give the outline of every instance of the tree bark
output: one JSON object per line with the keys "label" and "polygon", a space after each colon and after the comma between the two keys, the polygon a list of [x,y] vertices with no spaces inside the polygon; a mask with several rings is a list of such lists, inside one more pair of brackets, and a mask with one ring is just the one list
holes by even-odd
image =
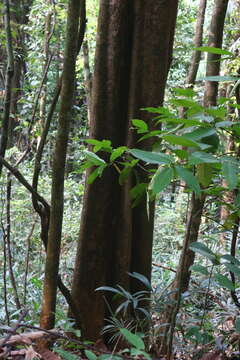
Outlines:
{"label": "tree bark", "polygon": [[75,70],[78,42],[76,35],[78,33],[79,25],[80,7],[82,3],[78,0],[69,0],[67,26],[67,32],[65,44],[64,62],[61,93],[61,100],[57,138],[54,152],[53,169],[50,219],[46,259],[43,300],[40,323],[42,328],[50,329],[54,327],[55,317],[56,298],[58,275],[59,262],[61,239],[63,211],[64,197],[63,199],[64,185],[64,175],[68,138],[69,129],[72,116],[72,106],[75,82]]}
{"label": "tree bark", "polygon": [[[200,2],[197,17],[197,18],[194,41],[194,47],[200,47],[202,46],[203,36],[203,29],[204,25],[206,8],[207,4],[207,0],[200,0]],[[190,63],[190,64],[186,81],[186,84],[192,87],[195,83],[201,57],[201,52],[196,50],[193,53]]]}
{"label": "tree bark", "polygon": [[[223,33],[225,18],[228,4],[228,0],[215,0],[215,4],[212,16],[209,33],[208,47],[213,47],[220,48],[222,47]],[[204,106],[216,106],[216,101],[218,93],[218,82],[206,81],[204,97]],[[221,62],[220,63],[221,55],[217,54],[208,53],[207,59],[207,63],[206,76],[215,76],[219,75]]]}
{"label": "tree bark", "polygon": [[[167,75],[170,64],[178,0],[145,0],[140,2],[136,0],[101,0],[100,8],[95,66],[91,103],[90,137],[100,140],[105,139],[111,140],[114,148],[124,145],[136,146],[136,138],[129,130],[132,118],[140,117],[149,122],[151,118],[148,114],[138,110],[143,107],[160,105],[163,101],[164,91]],[[135,283],[131,285],[126,271],[136,271],[150,278],[151,270],[152,237],[153,227],[153,210],[149,219],[145,201],[139,207],[133,210],[129,196],[129,182],[121,188],[118,181],[118,175],[114,169],[108,168],[101,177],[92,184],[86,184],[76,260],[73,279],[72,294],[77,303],[82,320],[82,333],[85,338],[92,340],[97,339],[104,324],[104,319],[108,314],[101,292],[94,292],[97,287],[105,285],[112,286],[119,284],[132,291],[136,289]],[[145,175],[139,174],[140,181],[145,180]],[[150,144],[146,143],[141,146],[150,148]],[[114,308],[110,297],[109,305]]]}

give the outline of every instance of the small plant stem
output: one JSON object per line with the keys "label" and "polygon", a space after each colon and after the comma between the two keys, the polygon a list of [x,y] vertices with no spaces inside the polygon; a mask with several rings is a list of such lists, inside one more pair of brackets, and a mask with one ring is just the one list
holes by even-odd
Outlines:
{"label": "small plant stem", "polygon": [[211,268],[210,272],[208,285],[207,290],[205,294],[205,298],[204,303],[203,313],[200,325],[200,332],[202,329],[205,317],[207,305],[208,297],[210,290],[210,286],[213,272],[214,266],[213,264],[211,267]]}
{"label": "small plant stem", "polygon": [[18,294],[16,282],[15,277],[13,270],[13,260],[11,246],[11,197],[12,181],[11,176],[12,175],[8,174],[7,181],[7,197],[6,208],[7,228],[6,235],[7,247],[8,261],[10,278],[14,296],[16,306],[19,311],[21,307],[21,306]]}
{"label": "small plant stem", "polygon": [[35,219],[32,226],[29,235],[27,236],[26,243],[27,247],[26,256],[25,265],[24,282],[24,291],[23,300],[23,304],[26,305],[27,286],[27,281],[29,266],[30,249],[31,245],[31,238],[33,234],[34,229],[36,224],[36,219]]}

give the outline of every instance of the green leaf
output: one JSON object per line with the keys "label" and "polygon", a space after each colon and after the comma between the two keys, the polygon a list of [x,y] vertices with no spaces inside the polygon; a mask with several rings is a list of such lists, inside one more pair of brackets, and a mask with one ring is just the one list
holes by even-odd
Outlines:
{"label": "green leaf", "polygon": [[212,250],[208,248],[205,244],[198,242],[194,242],[190,244],[189,248],[193,251],[205,257],[211,261],[214,265],[218,265],[219,263],[219,262],[216,255],[212,252]]}
{"label": "green leaf", "polygon": [[144,108],[140,110],[145,110],[151,113],[163,114],[164,115],[168,116],[172,116],[171,112],[166,108],[164,107],[146,107],[148,108]]}
{"label": "green leaf", "polygon": [[107,286],[101,286],[103,287],[99,287],[94,290],[97,291],[107,291],[115,293],[119,295],[123,296],[122,292],[119,290],[115,288]]}
{"label": "green leaf", "polygon": [[163,132],[160,130],[155,130],[148,132],[148,133],[141,137],[138,141],[139,142],[146,139],[153,137],[155,137],[161,134]]}
{"label": "green leaf", "polygon": [[209,273],[206,267],[198,264],[194,264],[196,265],[192,265],[190,268],[191,272],[192,271],[198,272],[204,275],[207,275],[208,277]]}
{"label": "green leaf", "polygon": [[138,280],[144,284],[148,289],[152,291],[152,287],[151,283],[148,279],[148,278],[143,275],[139,273],[135,272],[132,273],[128,272],[128,275]]}
{"label": "green leaf", "polygon": [[207,76],[205,77],[204,77],[198,80],[201,80],[217,82],[225,82],[236,81],[240,78],[239,77],[233,76]]}
{"label": "green leaf", "polygon": [[151,356],[147,353],[144,351],[137,349],[133,348],[130,350],[130,354],[132,358],[133,357],[137,359],[139,358],[142,359],[146,359],[151,360]]}
{"label": "green leaf", "polygon": [[97,166],[105,164],[105,161],[98,156],[94,153],[87,150],[85,150],[84,153],[87,159],[91,161],[93,165],[96,165]]}
{"label": "green leaf", "polygon": [[225,128],[233,126],[235,124],[231,121],[222,121],[218,122],[215,124],[216,128]]}
{"label": "green leaf", "polygon": [[235,328],[236,332],[240,333],[240,318],[237,318],[235,322]]}
{"label": "green leaf", "polygon": [[193,48],[193,50],[197,50],[198,51],[210,53],[222,55],[227,55],[231,56],[235,55],[231,52],[226,50],[224,50],[220,48],[213,47],[201,46],[203,47],[199,47]]}
{"label": "green leaf", "polygon": [[119,176],[119,184],[122,185],[123,185],[124,181],[127,179],[130,174],[132,170],[132,167],[130,166],[125,166],[125,167],[121,172]]}
{"label": "green leaf", "polygon": [[132,207],[133,207],[137,206],[143,197],[146,193],[148,185],[147,183],[140,183],[136,185],[130,190],[130,196],[132,200],[134,200]]}
{"label": "green leaf", "polygon": [[226,115],[227,111],[224,107],[220,107],[218,108],[206,108],[205,110],[207,113],[215,118],[219,118],[223,120],[225,120]]}
{"label": "green leaf", "polygon": [[112,155],[111,153],[110,160],[111,162],[115,161],[118,157],[122,156],[122,155],[127,149],[128,148],[124,146],[120,146],[122,147],[119,147],[113,150]]}
{"label": "green leaf", "polygon": [[203,110],[204,108],[195,101],[187,99],[171,99],[169,102],[176,106],[181,106],[187,108],[193,108],[198,110],[199,111]]}
{"label": "green leaf", "polygon": [[190,157],[189,159],[189,163],[190,165],[194,165],[202,163],[219,163],[219,160],[211,154],[198,151],[200,152],[193,152]]}
{"label": "green leaf", "polygon": [[187,119],[175,117],[167,118],[169,117],[157,117],[156,119],[157,121],[158,119],[157,124],[161,122],[172,123],[180,124],[184,124],[186,126],[184,127],[197,126],[201,125],[203,124],[199,121],[194,119]]}
{"label": "green leaf", "polygon": [[148,126],[146,122],[142,120],[137,119],[133,119],[132,121],[132,125],[133,124],[136,129],[137,127],[137,133],[139,133],[139,134],[148,132]]}
{"label": "green leaf", "polygon": [[235,289],[235,287],[233,283],[229,280],[227,276],[223,275],[218,273],[219,274],[215,274],[215,279],[221,287],[226,288],[231,291],[234,291]]}
{"label": "green leaf", "polygon": [[143,340],[138,335],[134,334],[128,330],[124,328],[121,328],[120,331],[127,341],[132,345],[139,350],[144,350],[145,348],[145,346]]}
{"label": "green leaf", "polygon": [[145,151],[137,149],[132,149],[128,151],[135,157],[146,162],[146,163],[155,164],[169,164],[174,161],[173,157],[164,153],[159,153],[147,151]]}
{"label": "green leaf", "polygon": [[203,139],[217,133],[216,132],[215,129],[209,128],[203,128],[201,127],[191,132],[187,133],[184,135],[185,137],[194,141],[197,141]]}
{"label": "green leaf", "polygon": [[161,171],[159,168],[153,177],[150,184],[150,188],[153,192],[155,194],[159,193],[165,189],[171,182],[172,178],[173,180],[174,172],[172,168],[166,168]]}
{"label": "green leaf", "polygon": [[189,187],[191,189],[198,195],[199,195],[201,191],[200,186],[196,177],[189,171],[182,167],[178,166],[175,167],[177,173],[182,180],[184,180]]}
{"label": "green leaf", "polygon": [[84,352],[86,356],[89,360],[97,360],[97,357],[92,351],[88,350],[84,350]]}
{"label": "green leaf", "polygon": [[172,90],[178,95],[180,96],[193,97],[197,94],[196,93],[193,89],[189,88],[184,89],[182,88],[173,88]]}
{"label": "green leaf", "polygon": [[225,263],[227,264],[224,264],[228,271],[229,271],[235,274],[240,277],[240,267],[236,265],[229,263]]}
{"label": "green leaf", "polygon": [[107,165],[105,164],[100,166],[99,166],[94,170],[93,170],[89,176],[88,175],[87,182],[88,184],[92,184],[95,180],[96,178],[101,176],[103,171],[106,167]]}
{"label": "green leaf", "polygon": [[199,181],[200,184],[205,187],[208,187],[212,181],[214,175],[213,168],[212,164],[204,163],[200,163],[202,164],[198,164],[197,169],[197,177]]}
{"label": "green leaf", "polygon": [[101,141],[94,139],[87,139],[85,140],[88,144],[93,145],[94,145],[93,151],[96,152],[102,149],[109,152],[110,151],[112,150],[111,143],[111,141],[109,140],[101,140]]}
{"label": "green leaf", "polygon": [[201,146],[196,142],[191,140],[184,136],[170,135],[163,135],[162,137],[163,139],[171,144],[175,145],[179,145],[189,147],[194,147],[198,148]]}
{"label": "green leaf", "polygon": [[79,360],[79,356],[76,355],[61,349],[57,348],[55,348],[54,351],[55,352],[59,354],[62,358],[62,359],[67,360]]}
{"label": "green leaf", "polygon": [[224,157],[222,161],[222,167],[223,175],[225,178],[229,187],[229,190],[232,190],[236,188],[238,183],[238,179],[239,167],[238,163],[234,158],[230,157]]}

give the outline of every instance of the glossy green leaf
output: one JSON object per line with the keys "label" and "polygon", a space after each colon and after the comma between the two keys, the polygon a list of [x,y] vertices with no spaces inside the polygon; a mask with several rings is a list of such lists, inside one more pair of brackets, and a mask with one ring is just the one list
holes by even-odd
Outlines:
{"label": "glossy green leaf", "polygon": [[190,171],[185,169],[185,168],[179,166],[175,166],[177,167],[175,168],[178,175],[182,180],[184,180],[189,187],[191,189],[198,195],[199,195],[201,191],[199,183],[196,177]]}
{"label": "glossy green leaf", "polygon": [[211,154],[204,152],[200,152],[201,151],[197,152],[193,152],[190,157],[189,159],[189,163],[192,165],[194,165],[202,163],[218,163],[219,161],[218,159]]}
{"label": "glossy green leaf", "polygon": [[148,126],[146,122],[142,120],[137,119],[133,119],[132,122],[133,125],[136,129],[137,127],[137,133],[139,133],[139,134],[148,132]]}
{"label": "glossy green leaf", "polygon": [[173,157],[167,154],[140,150],[138,149],[132,149],[128,151],[135,157],[147,163],[154,164],[169,164],[174,161]]}
{"label": "glossy green leaf", "polygon": [[150,185],[150,189],[154,192],[152,193],[157,194],[164,190],[171,182],[174,176],[174,172],[172,168],[166,168],[162,170],[160,169],[159,168],[153,177],[151,182]]}
{"label": "glossy green leaf", "polygon": [[170,135],[163,135],[162,137],[163,139],[171,144],[175,145],[179,145],[189,147],[194,147],[198,148],[201,146],[196,142],[191,140],[184,136]]}
{"label": "glossy green leaf", "polygon": [[203,139],[212,135],[216,134],[216,133],[215,129],[209,128],[199,128],[191,132],[187,133],[184,135],[185,137],[194,141],[197,141]]}
{"label": "glossy green leaf", "polygon": [[122,156],[122,155],[127,149],[127,147],[123,146],[121,147],[117,147],[119,148],[114,149],[110,157],[110,161],[112,162],[116,160],[118,157]]}
{"label": "glossy green leaf", "polygon": [[92,152],[86,150],[85,152],[84,150],[84,153],[87,159],[91,161],[93,165],[96,165],[97,166],[105,164],[105,161],[99,157],[99,156]]}

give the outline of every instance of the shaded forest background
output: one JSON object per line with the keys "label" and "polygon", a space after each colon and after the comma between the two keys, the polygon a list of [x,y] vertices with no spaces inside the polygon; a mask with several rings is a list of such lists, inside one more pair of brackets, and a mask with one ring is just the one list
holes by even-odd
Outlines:
{"label": "shaded forest background", "polygon": [[[55,341],[53,350],[65,359],[128,358],[202,359],[239,358],[240,309],[239,286],[240,267],[238,237],[240,216],[239,177],[239,120],[240,98],[239,22],[240,0],[168,0],[149,0],[148,4],[128,1],[66,0],[4,0],[0,5],[0,107],[1,131],[0,154],[0,262],[2,270],[0,274],[0,329],[4,339],[0,349],[5,352],[6,330],[13,329],[23,331],[28,326],[41,333],[34,349],[47,358],[42,349],[52,347],[54,341],[42,340],[43,330],[60,329],[55,337],[63,337],[65,342]],[[16,349],[14,341],[6,356]],[[75,339],[75,345],[70,349],[67,344]]]}

